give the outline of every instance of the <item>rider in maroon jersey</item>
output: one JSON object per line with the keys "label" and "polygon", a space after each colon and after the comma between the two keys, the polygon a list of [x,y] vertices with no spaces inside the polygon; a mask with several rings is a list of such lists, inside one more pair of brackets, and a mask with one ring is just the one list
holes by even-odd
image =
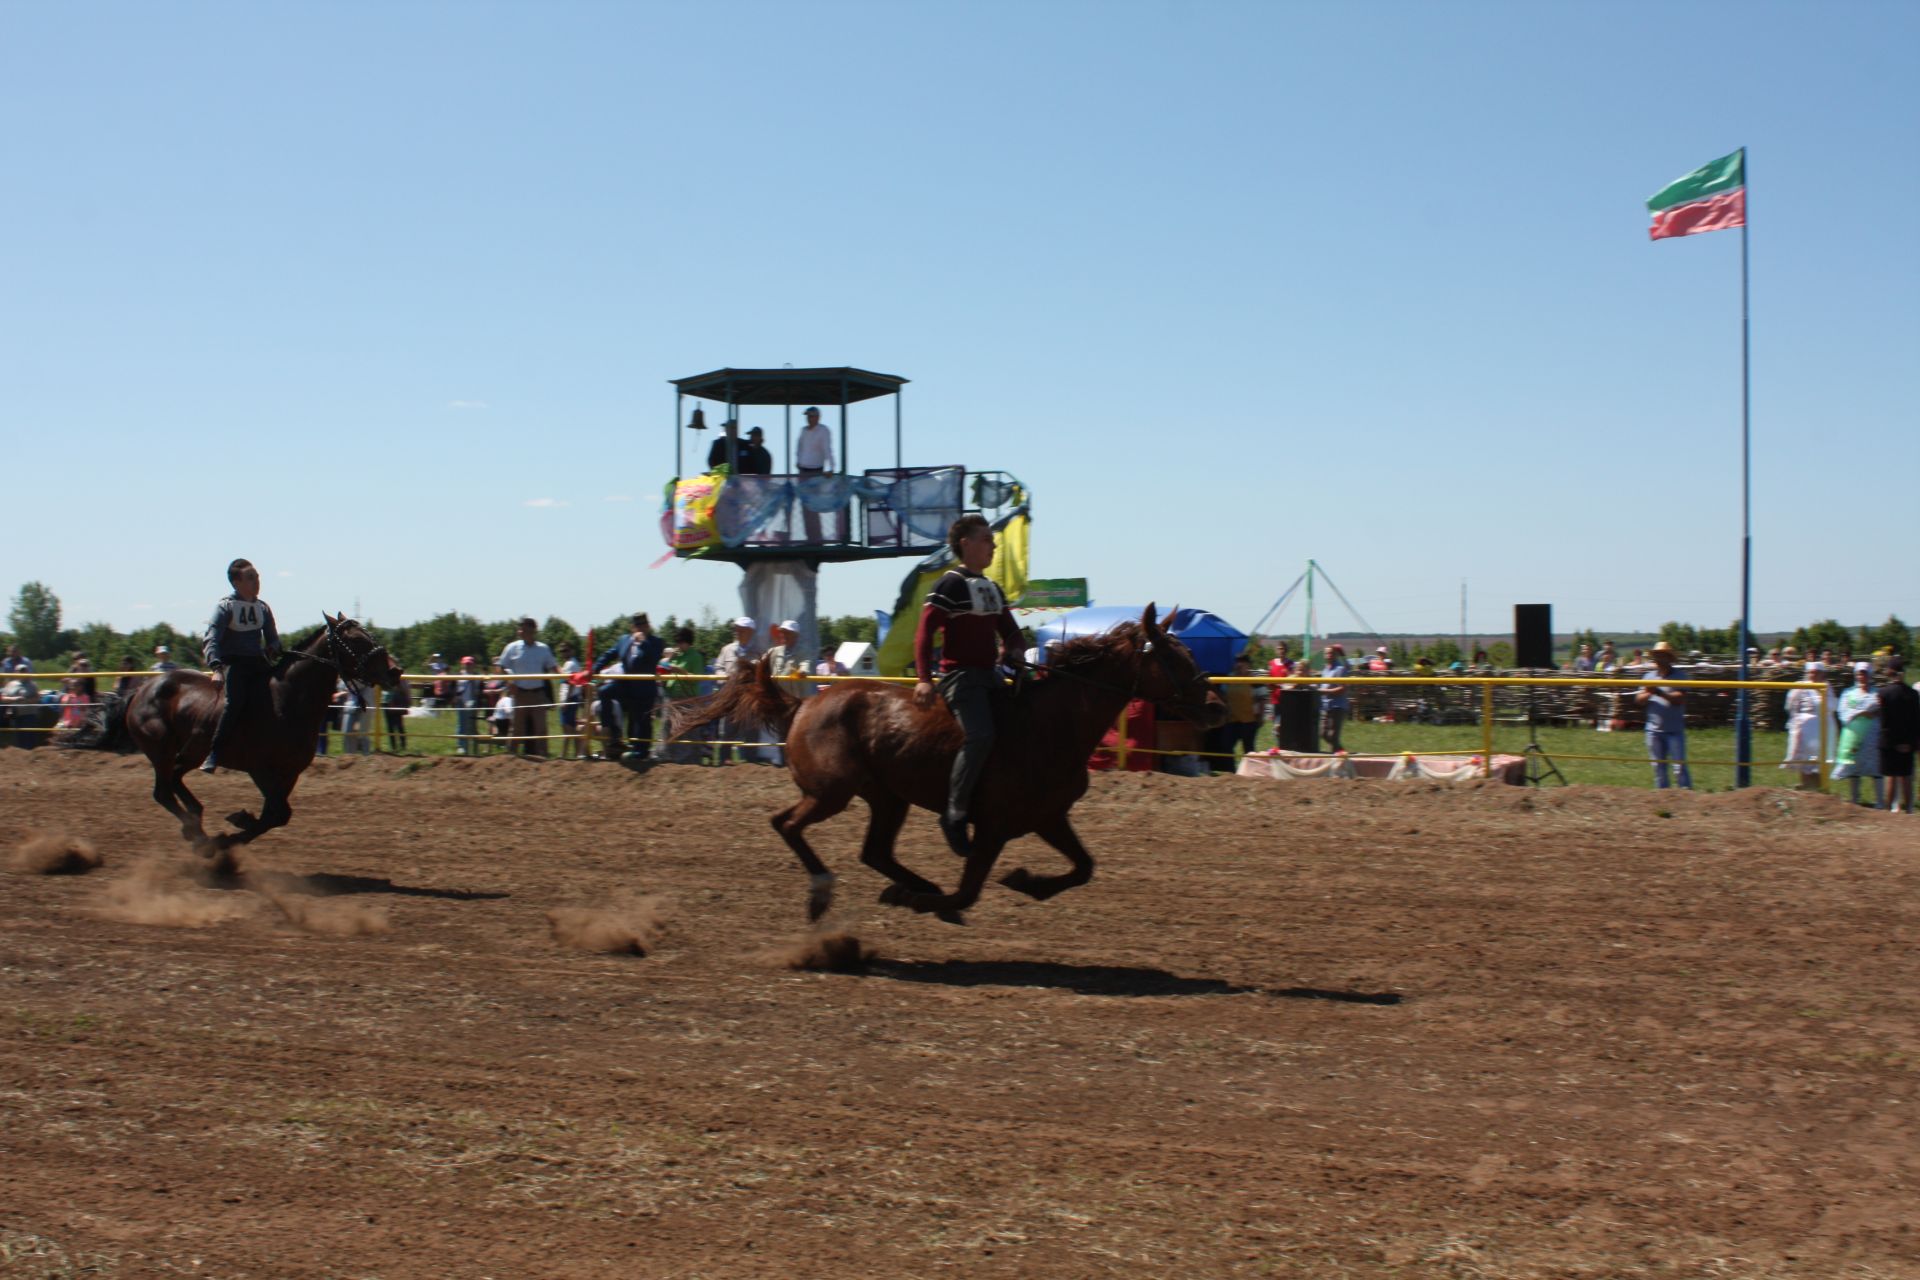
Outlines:
{"label": "rider in maroon jersey", "polygon": [[935,692],[932,657],[935,632],[944,632],[937,689],[963,730],[964,742],[951,771],[947,807],[940,819],[940,828],[953,851],[965,855],[972,850],[967,831],[971,800],[995,737],[993,698],[1004,684],[997,670],[1004,649],[1005,663],[1017,671],[1024,665],[1024,640],[999,587],[983,573],[995,555],[995,536],[984,517],[973,514],[960,517],[950,527],[947,545],[959,563],[938,580],[925,602],[916,635],[916,704],[931,707]]}

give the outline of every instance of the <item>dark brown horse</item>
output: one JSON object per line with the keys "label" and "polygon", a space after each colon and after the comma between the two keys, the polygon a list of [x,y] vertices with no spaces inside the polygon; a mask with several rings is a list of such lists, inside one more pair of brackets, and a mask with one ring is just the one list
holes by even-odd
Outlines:
{"label": "dark brown horse", "polygon": [[892,881],[879,900],[963,924],[960,913],[973,905],[1005,844],[1034,833],[1069,859],[1068,871],[1044,877],[1019,867],[1000,878],[1007,887],[1041,900],[1090,881],[1095,864],[1068,822],[1069,810],[1088,788],[1088,758],[1127,702],[1142,697],[1213,728],[1225,720],[1225,708],[1183,644],[1165,634],[1150,604],[1138,621],[1055,648],[1043,673],[999,707],[996,740],[972,806],[975,833],[958,888],[950,893],[901,865],[893,844],[912,805],[938,813],[945,808],[950,772],[963,735],[945,704],[919,708],[907,687],[871,682],[842,682],[803,702],[776,688],[762,665],[694,704],[673,725],[677,734],[721,718],[785,735],[788,764],[802,798],[771,821],[813,879],[807,913],[817,921],[832,904],[834,878],[803,837],[804,828],[839,814],[856,796],[866,802],[870,815],[861,861]]}
{"label": "dark brown horse", "polygon": [[151,762],[155,773],[154,800],[180,821],[183,836],[202,853],[229,862],[228,850],[289,822],[292,812],[288,800],[298,778],[314,757],[316,741],[339,679],[391,688],[403,677],[400,667],[357,623],[339,614],[289,650],[270,674],[270,699],[250,719],[233,726],[221,751],[220,766],[248,773],[264,798],[260,815],[238,811],[227,818],[237,830],[208,837],[202,824],[203,806],[184,784],[184,777],[206,758],[222,705],[222,690],[211,678],[197,672],[175,671],[143,681],[128,703],[124,719],[130,736]]}

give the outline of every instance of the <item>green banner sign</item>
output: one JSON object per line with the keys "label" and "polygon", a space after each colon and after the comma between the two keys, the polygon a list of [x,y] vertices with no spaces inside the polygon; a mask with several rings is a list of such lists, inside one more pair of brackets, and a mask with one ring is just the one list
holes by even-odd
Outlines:
{"label": "green banner sign", "polygon": [[1084,607],[1088,602],[1088,586],[1086,578],[1068,578],[1064,579],[1029,579],[1015,607],[1023,609]]}

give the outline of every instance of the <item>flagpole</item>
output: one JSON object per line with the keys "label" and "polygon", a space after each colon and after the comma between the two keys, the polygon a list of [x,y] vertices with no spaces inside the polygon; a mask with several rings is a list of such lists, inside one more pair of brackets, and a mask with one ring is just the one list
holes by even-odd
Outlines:
{"label": "flagpole", "polygon": [[[1748,226],[1751,216],[1751,176],[1746,170],[1746,148],[1741,150],[1745,209],[1741,227],[1742,337],[1742,501],[1743,519],[1741,609],[1739,644],[1739,680],[1749,680],[1751,555],[1750,410],[1750,330],[1749,305]],[[1742,686],[1737,695],[1736,724],[1736,788],[1751,786],[1751,744],[1750,691]]]}

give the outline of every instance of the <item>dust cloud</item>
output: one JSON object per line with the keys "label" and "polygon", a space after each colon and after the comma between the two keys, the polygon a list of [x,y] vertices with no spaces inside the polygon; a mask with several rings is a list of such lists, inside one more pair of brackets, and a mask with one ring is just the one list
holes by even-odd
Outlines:
{"label": "dust cloud", "polygon": [[25,874],[54,875],[82,875],[99,868],[104,860],[91,843],[82,838],[61,834],[35,834],[16,846],[8,859],[8,869]]}
{"label": "dust cloud", "polygon": [[331,937],[352,937],[385,934],[393,928],[385,907],[347,898],[315,898],[281,892],[265,886],[257,886],[257,891],[293,926],[306,932]]}
{"label": "dust cloud", "polygon": [[546,914],[552,938],[561,946],[588,952],[645,956],[664,934],[668,912],[666,900],[658,896],[626,896],[613,898],[606,907],[564,907],[551,909]]}
{"label": "dust cloud", "polygon": [[818,971],[855,971],[863,969],[879,958],[879,952],[851,934],[843,932],[820,932],[809,935],[792,946],[773,953],[771,959],[788,969]]}
{"label": "dust cloud", "polygon": [[246,906],[236,895],[201,889],[194,882],[192,870],[175,859],[155,858],[136,863],[125,878],[108,885],[99,915],[110,920],[143,925],[199,928],[246,915]]}

